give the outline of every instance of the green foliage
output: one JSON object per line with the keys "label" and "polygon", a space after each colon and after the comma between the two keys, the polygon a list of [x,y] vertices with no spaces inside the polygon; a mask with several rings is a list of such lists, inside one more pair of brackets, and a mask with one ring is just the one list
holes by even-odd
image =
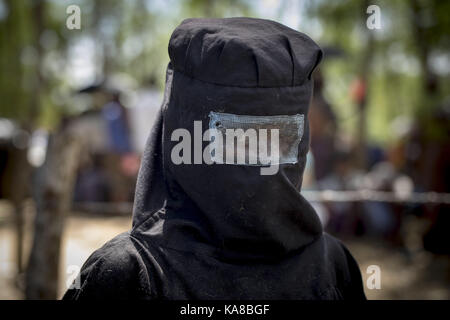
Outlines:
{"label": "green foliage", "polygon": [[[255,16],[257,7],[267,5],[266,1],[236,0],[131,0],[127,1],[113,0],[104,1],[80,0],[0,0],[7,12],[0,17],[0,117],[15,118],[24,125],[53,127],[58,124],[60,117],[75,110],[70,98],[81,85],[73,79],[69,66],[76,58],[74,48],[87,39],[93,39],[95,77],[85,81],[84,86],[116,74],[126,74],[142,87],[149,78],[157,79],[159,88],[163,87],[165,69],[168,62],[167,45],[171,32],[185,17],[203,17]],[[399,115],[406,115],[428,121],[432,112],[450,93],[449,70],[444,70],[438,62],[446,59],[448,68],[448,53],[450,46],[450,2],[434,0],[389,1],[381,0],[373,2],[381,8],[382,29],[370,31],[366,27],[368,1],[357,0],[325,1],[305,1],[302,25],[306,26],[315,21],[321,28],[321,37],[315,40],[324,45],[337,47],[345,53],[343,57],[325,60],[322,67],[325,78],[325,92],[338,115],[340,128],[350,133],[354,131],[357,118],[354,103],[350,100],[349,88],[363,67],[368,55],[368,38],[371,32],[374,43],[368,67],[369,98],[368,103],[368,137],[381,142],[392,141],[391,121]],[[69,30],[65,27],[66,7],[71,4],[79,5],[82,10],[82,30]],[[278,0],[276,16],[280,19],[287,13],[287,0]],[[437,79],[437,90],[430,92],[427,82],[431,75]]]}
{"label": "green foliage", "polygon": [[[392,142],[392,120],[401,115],[409,116],[419,122],[431,121],[430,115],[450,94],[449,78],[450,74],[448,52],[450,41],[449,2],[436,0],[422,1],[392,1],[382,0],[369,3],[361,0],[345,0],[341,1],[321,1],[311,2],[308,8],[309,17],[317,17],[322,23],[323,30],[321,42],[340,48],[346,53],[344,58],[331,60],[325,63],[326,92],[340,119],[341,127],[349,133],[353,132],[356,125],[356,107],[348,97],[348,89],[352,81],[363,68],[362,58],[366,52],[369,33],[373,32],[374,42],[373,51],[368,74],[368,132],[371,139],[384,143]],[[381,8],[382,30],[367,30],[366,25],[366,9],[368,4],[376,4]],[[447,56],[446,70],[433,70],[432,65]],[[430,75],[437,81],[437,92],[432,92],[426,82]],[[421,125],[432,127],[434,123],[429,122]]]}

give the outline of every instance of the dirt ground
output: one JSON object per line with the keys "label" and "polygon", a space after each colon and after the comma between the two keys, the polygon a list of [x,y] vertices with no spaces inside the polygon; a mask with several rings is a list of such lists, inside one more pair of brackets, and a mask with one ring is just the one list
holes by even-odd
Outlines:
{"label": "dirt ground", "polygon": [[[343,240],[359,263],[365,286],[366,295],[370,299],[450,299],[450,256],[437,256],[418,249],[413,251],[395,248],[377,240],[356,238]],[[86,215],[74,214],[68,218],[63,241],[60,276],[60,297],[62,295],[83,263],[93,251],[114,236],[129,229],[131,224],[131,217],[95,217]],[[4,205],[0,204],[0,299],[23,299],[23,276],[16,277],[16,271],[14,245],[15,241],[14,230],[10,215],[10,210]],[[371,273],[366,270],[371,265],[377,265],[381,272],[380,279],[381,289],[368,289],[366,282]],[[32,214],[28,213],[26,226],[25,255],[28,253],[32,238],[31,226]]]}

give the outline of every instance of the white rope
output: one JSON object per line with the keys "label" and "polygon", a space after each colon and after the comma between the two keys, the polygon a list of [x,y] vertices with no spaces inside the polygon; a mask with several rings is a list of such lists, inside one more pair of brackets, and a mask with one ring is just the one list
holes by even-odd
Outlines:
{"label": "white rope", "polygon": [[[309,202],[362,202],[366,201],[392,203],[441,204],[450,204],[450,193],[424,192],[403,193],[403,194],[392,192],[378,191],[363,189],[364,190],[348,191],[322,190],[323,191],[309,190],[304,190],[300,192]],[[92,212],[106,214],[113,214],[127,215],[131,214],[133,206],[132,202],[111,203],[105,202],[78,202],[73,205],[73,210],[83,212]]]}
{"label": "white rope", "polygon": [[445,204],[450,204],[450,193],[424,192],[414,192],[406,194],[402,194],[398,193],[381,191],[367,190],[344,191],[324,190],[321,191],[305,190],[300,192],[306,199],[312,202],[358,202],[369,201],[395,203],[422,203]]}

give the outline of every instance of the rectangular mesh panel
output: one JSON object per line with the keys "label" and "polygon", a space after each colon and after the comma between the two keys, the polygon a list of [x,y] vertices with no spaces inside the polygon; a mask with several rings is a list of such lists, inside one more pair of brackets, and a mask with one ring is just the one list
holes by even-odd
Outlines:
{"label": "rectangular mesh panel", "polygon": [[214,112],[210,112],[209,128],[213,135],[221,134],[221,137],[213,138],[216,143],[221,140],[222,150],[222,155],[218,148],[212,152],[211,158],[214,163],[224,164],[259,165],[293,163],[297,163],[298,159],[298,147],[303,135],[304,129],[304,115],[299,114],[293,115],[260,116],[240,115]]}

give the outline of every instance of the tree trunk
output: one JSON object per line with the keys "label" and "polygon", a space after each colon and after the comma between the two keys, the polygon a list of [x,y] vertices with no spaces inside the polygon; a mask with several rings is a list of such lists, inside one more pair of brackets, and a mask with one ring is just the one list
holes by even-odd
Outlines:
{"label": "tree trunk", "polygon": [[23,215],[23,201],[30,195],[29,180],[31,169],[27,159],[27,149],[21,149],[11,144],[8,149],[8,158],[6,168],[1,182],[2,186],[3,196],[13,204],[14,210],[14,221],[16,236],[15,248],[17,273],[19,277],[23,271],[23,264],[22,260],[23,256],[23,240],[24,228],[23,224],[24,220]]}
{"label": "tree trunk", "polygon": [[[356,151],[357,165],[360,169],[365,170],[367,169],[367,105],[368,87],[371,65],[374,53],[374,40],[373,31],[369,30],[366,30],[367,43],[361,62],[359,74],[359,79],[364,87],[364,96],[357,104],[357,114],[358,114]],[[364,12],[368,6],[369,2],[364,0],[363,5]]]}
{"label": "tree trunk", "polygon": [[58,134],[52,136],[49,142],[46,162],[37,173],[34,196],[36,204],[34,239],[26,276],[26,299],[56,299],[58,292],[58,277],[61,239],[65,220],[66,213],[69,209],[81,145],[77,138],[70,134],[68,130],[64,130]]}

